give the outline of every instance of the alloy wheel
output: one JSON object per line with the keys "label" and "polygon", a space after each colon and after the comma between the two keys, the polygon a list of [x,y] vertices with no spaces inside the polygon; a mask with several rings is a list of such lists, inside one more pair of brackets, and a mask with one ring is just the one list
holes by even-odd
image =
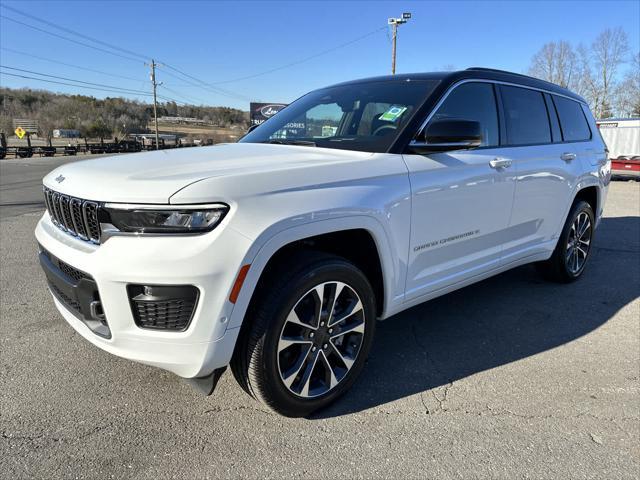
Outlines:
{"label": "alloy wheel", "polygon": [[277,348],[278,368],[281,380],[290,392],[300,397],[309,398],[321,396],[332,390],[345,378],[357,359],[364,338],[365,328],[365,315],[363,305],[360,298],[354,289],[345,283],[338,281],[330,281],[318,285],[302,295],[288,315],[281,331]]}
{"label": "alloy wheel", "polygon": [[583,211],[575,218],[568,235],[565,260],[567,268],[573,275],[577,275],[581,271],[585,264],[590,249],[592,236],[592,227],[589,215]]}

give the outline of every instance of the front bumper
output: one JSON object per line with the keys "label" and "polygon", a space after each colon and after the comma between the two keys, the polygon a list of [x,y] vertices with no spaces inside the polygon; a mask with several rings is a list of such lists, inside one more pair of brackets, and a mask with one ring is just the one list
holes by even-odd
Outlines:
{"label": "front bumper", "polygon": [[[185,378],[203,377],[227,365],[230,361],[240,328],[226,328],[234,305],[228,299],[231,288],[250,244],[248,239],[229,228],[220,228],[202,235],[192,236],[113,236],[100,245],[94,245],[66,234],[51,223],[49,216],[46,212],[37,225],[35,233],[38,242],[53,257],[86,274],[89,278],[83,285],[61,285],[54,268],[41,258],[56,306],[68,323],[87,340],[106,351],[118,356],[167,370]],[[198,303],[188,327],[183,331],[169,331],[145,329],[136,325],[126,286],[131,284],[152,285],[194,285],[199,291]],[[95,319],[88,305],[99,298],[101,310]],[[108,333],[96,328],[101,312],[105,316]],[[76,308],[69,308],[68,297],[77,300]]]}

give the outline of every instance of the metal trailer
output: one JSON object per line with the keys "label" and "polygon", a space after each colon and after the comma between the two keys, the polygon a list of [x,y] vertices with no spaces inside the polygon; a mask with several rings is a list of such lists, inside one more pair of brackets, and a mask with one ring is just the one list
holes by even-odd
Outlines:
{"label": "metal trailer", "polygon": [[52,142],[51,137],[48,137],[48,145],[46,146],[42,146],[38,147],[38,152],[41,156],[50,157],[54,156],[57,152],[57,148],[56,147],[52,145]]}
{"label": "metal trailer", "polygon": [[[5,134],[0,132],[0,160],[11,154],[16,158],[29,158],[36,154],[46,157],[52,157],[58,154],[73,156],[79,153],[101,154],[108,153],[131,153],[156,149],[154,136],[142,135],[120,140],[116,137],[111,141],[105,142],[104,138],[100,138],[99,142],[91,142],[85,136],[84,143],[74,145],[70,143],[65,146],[53,146],[51,137],[48,138],[48,145],[40,146],[32,146],[30,134],[26,134],[27,146],[8,146]],[[195,145],[186,143],[176,136],[165,135],[159,138],[159,149],[189,147]]]}
{"label": "metal trailer", "polygon": [[640,178],[640,118],[629,118],[625,119],[615,118],[602,120],[597,122],[598,129],[609,150],[609,157],[612,163],[612,175],[615,177],[623,177]]}
{"label": "metal trailer", "polygon": [[609,158],[614,159],[621,157],[629,157],[640,156],[640,118],[631,118],[627,119],[613,119],[601,120],[597,122],[600,133],[609,150]]}
{"label": "metal trailer", "polygon": [[7,153],[7,145],[5,136],[4,132],[0,132],[0,159],[4,159]]}
{"label": "metal trailer", "polygon": [[[28,131],[26,134],[27,143],[27,147],[19,146],[13,147],[14,151],[15,158],[30,158],[33,156],[34,150],[31,143],[30,133]],[[10,148],[12,147],[7,147]]]}

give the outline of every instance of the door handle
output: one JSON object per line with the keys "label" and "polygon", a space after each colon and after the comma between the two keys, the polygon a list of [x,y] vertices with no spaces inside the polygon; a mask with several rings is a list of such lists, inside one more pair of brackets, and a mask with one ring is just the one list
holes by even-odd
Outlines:
{"label": "door handle", "polygon": [[510,167],[512,164],[512,160],[499,157],[497,157],[494,159],[489,161],[489,164],[491,168],[497,169]]}
{"label": "door handle", "polygon": [[567,152],[565,152],[559,157],[563,160],[567,162],[569,162],[575,160],[577,156],[575,153]]}

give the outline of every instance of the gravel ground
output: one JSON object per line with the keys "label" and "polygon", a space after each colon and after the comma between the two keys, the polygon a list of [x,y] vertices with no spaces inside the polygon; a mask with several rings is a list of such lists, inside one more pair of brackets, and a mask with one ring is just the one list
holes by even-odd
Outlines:
{"label": "gravel ground", "polygon": [[65,158],[0,161],[0,475],[4,478],[441,478],[637,478],[640,467],[640,182],[613,182],[589,267],[581,281],[567,286],[545,283],[531,267],[522,267],[406,311],[380,324],[368,365],[353,390],[338,403],[310,419],[286,419],[266,411],[242,392],[227,372],[212,397],[203,397],[172,374],[114,357],[92,346],[75,333],[55,310],[38,265],[33,230],[42,210],[40,177]]}

